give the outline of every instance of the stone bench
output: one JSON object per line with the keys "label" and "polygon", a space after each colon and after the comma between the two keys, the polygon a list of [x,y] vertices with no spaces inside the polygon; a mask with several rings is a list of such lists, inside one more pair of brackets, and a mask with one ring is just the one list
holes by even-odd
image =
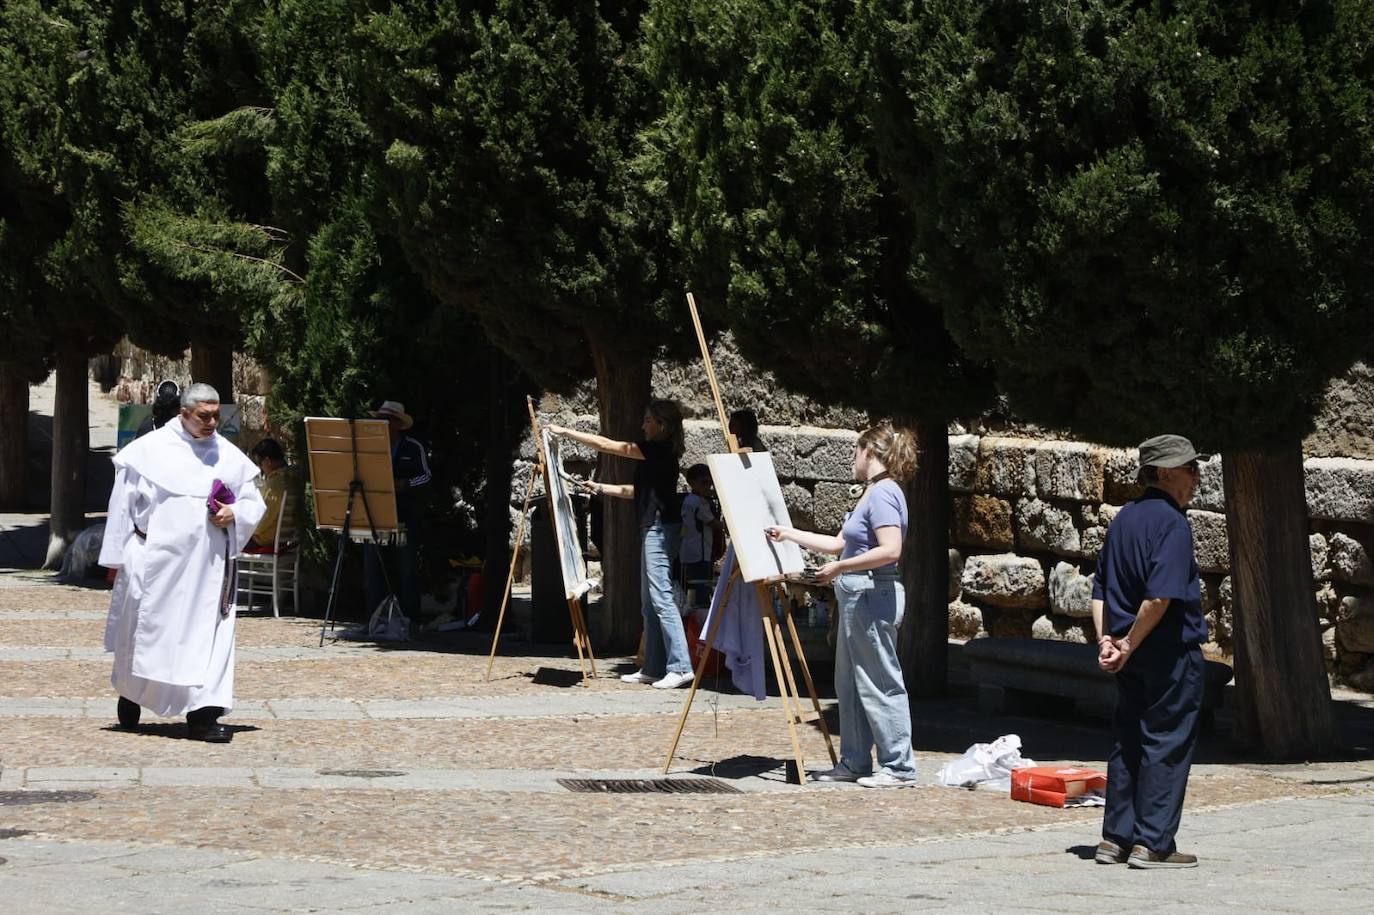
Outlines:
{"label": "stone bench", "polygon": [[[1098,668],[1096,646],[1027,638],[986,638],[967,641],[962,652],[968,666],[970,679],[977,688],[979,713],[994,715],[1020,712],[1028,705],[1027,698],[1048,696],[1071,700],[1079,713],[1111,719],[1114,714],[1117,694],[1113,675]],[[1232,678],[1232,667],[1216,661],[1206,661],[1203,724],[1209,727],[1213,711],[1223,705],[1223,688]]]}

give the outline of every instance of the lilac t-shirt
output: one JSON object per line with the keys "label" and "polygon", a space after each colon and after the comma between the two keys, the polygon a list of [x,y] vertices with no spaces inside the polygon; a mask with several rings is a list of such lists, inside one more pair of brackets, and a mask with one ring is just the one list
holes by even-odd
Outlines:
{"label": "lilac t-shirt", "polygon": [[899,527],[904,542],[908,525],[908,512],[903,490],[897,482],[889,478],[874,484],[856,510],[847,514],[841,530],[844,546],[840,559],[846,559],[858,555],[878,546],[876,530],[881,527],[890,526]]}

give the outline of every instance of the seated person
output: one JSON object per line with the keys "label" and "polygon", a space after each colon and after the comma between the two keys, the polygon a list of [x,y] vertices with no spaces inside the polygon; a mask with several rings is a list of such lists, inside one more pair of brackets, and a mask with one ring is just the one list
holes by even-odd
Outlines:
{"label": "seated person", "polygon": [[266,511],[251,537],[250,551],[270,551],[274,546],[278,521],[289,480],[289,474],[284,452],[280,444],[272,438],[264,438],[250,451],[250,457],[258,466],[262,475],[259,485],[259,491],[266,503]]}
{"label": "seated person", "polygon": [[681,516],[683,527],[679,556],[683,583],[691,588],[692,606],[706,606],[710,599],[714,560],[723,553],[724,529],[714,509],[714,493],[712,479],[707,465],[698,463],[688,468],[685,474],[690,490],[682,501]]}

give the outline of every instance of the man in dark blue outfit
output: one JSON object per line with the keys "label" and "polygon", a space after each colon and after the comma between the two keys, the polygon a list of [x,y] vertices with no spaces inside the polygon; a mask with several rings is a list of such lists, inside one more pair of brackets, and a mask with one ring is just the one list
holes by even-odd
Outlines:
{"label": "man in dark blue outfit", "polygon": [[1102,835],[1094,860],[1102,864],[1126,863],[1133,868],[1194,867],[1197,857],[1177,852],[1175,842],[1195,745],[1204,684],[1204,660],[1199,646],[1208,636],[1201,609],[1199,570],[1194,559],[1192,531],[1184,510],[1193,498],[1199,475],[1200,456],[1185,437],[1162,434],[1140,444],[1138,481],[1147,485],[1146,493],[1123,508],[1112,522],[1099,557],[1093,592],[1092,613],[1099,636],[1099,665],[1115,674],[1118,688],[1117,741],[1108,764],[1108,788]]}
{"label": "man in dark blue outfit", "polygon": [[[393,548],[397,578],[395,584],[402,610],[410,620],[411,636],[415,636],[419,628],[420,594],[418,555],[423,509],[422,497],[427,493],[432,477],[425,448],[417,439],[403,433],[413,425],[413,420],[400,402],[387,400],[371,415],[388,421],[392,452],[392,463],[398,519],[406,534]],[[369,612],[374,611],[387,595],[383,572],[383,558],[377,546],[369,544],[364,551],[365,588]]]}

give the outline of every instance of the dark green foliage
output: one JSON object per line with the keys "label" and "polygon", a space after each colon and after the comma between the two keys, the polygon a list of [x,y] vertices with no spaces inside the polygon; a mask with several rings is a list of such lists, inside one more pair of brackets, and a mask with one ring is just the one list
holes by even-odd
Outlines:
{"label": "dark green foliage", "polygon": [[68,113],[88,76],[89,62],[80,22],[93,16],[88,3],[43,3],[18,0],[0,7],[0,316],[5,332],[0,357],[30,379],[45,375],[42,360],[58,346],[89,356],[114,343],[119,324],[109,310],[111,281],[110,258],[94,255],[89,239],[98,216],[102,177],[109,173],[109,159],[80,146],[80,134]]}
{"label": "dark green foliage", "polygon": [[[197,137],[224,135],[243,141],[255,136],[262,145],[274,223],[283,234],[282,267],[304,278],[298,286],[290,276],[277,277],[287,292],[260,298],[247,329],[251,351],[271,369],[273,419],[294,429],[305,415],[365,416],[384,399],[401,400],[418,422],[414,431],[435,455],[432,505],[422,564],[430,583],[448,580],[447,558],[484,550],[473,537],[474,508],[485,496],[488,484],[483,472],[488,447],[513,453],[515,439],[493,442],[473,431],[485,428],[492,411],[523,412],[522,389],[494,398],[486,385],[493,352],[471,315],[436,298],[409,264],[389,227],[390,219],[373,175],[381,153],[373,134],[361,117],[357,29],[367,14],[367,4],[350,0],[284,0],[265,12],[257,28],[260,77],[273,99],[270,111],[238,114],[239,124],[197,126]],[[504,553],[505,529],[493,533]],[[254,251],[238,243],[235,253]]]}
{"label": "dark green foliage", "polygon": [[826,402],[841,402],[884,413],[943,419],[980,408],[990,396],[989,372],[962,359],[942,326],[939,313],[911,281],[912,218],[879,172],[867,104],[873,89],[867,50],[854,36],[847,3],[662,0],[653,6],[651,72],[666,97],[666,113],[650,136],[650,149],[641,164],[656,187],[663,186],[675,209],[674,240],[690,257],[693,281],[708,306],[734,329],[742,349],[752,360],[774,371],[785,384]]}
{"label": "dark green foliage", "polygon": [[1138,3],[1085,0],[1056,4],[947,0],[920,4],[875,1],[860,5],[882,94],[875,123],[886,166],[915,212],[920,285],[944,307],[949,330],[971,354],[995,360],[1016,407],[1032,418],[1103,440],[1132,442],[1165,427],[1216,447],[1242,448],[1295,439],[1308,429],[1326,381],[1368,350],[1374,327],[1369,266],[1374,220],[1374,6],[1362,0],[1293,3],[1219,2]]}
{"label": "dark green foliage", "polygon": [[489,337],[543,383],[560,388],[591,374],[586,341],[610,358],[644,358],[663,345],[691,348],[680,285],[666,272],[670,263],[662,201],[646,195],[629,168],[638,133],[654,107],[638,68],[639,15],[633,5],[609,20],[595,3],[553,4],[510,0],[478,5],[448,1],[395,3],[366,23],[365,114],[385,148],[382,176],[397,233],[408,256],[437,296],[477,314]]}

